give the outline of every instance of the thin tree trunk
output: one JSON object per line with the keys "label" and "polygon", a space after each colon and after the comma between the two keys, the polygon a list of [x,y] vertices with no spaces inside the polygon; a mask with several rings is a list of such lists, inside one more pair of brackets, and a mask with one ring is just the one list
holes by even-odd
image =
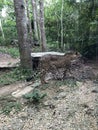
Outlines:
{"label": "thin tree trunk", "polygon": [[1,19],[0,20],[0,30],[2,34],[3,39],[5,40],[5,36],[3,31]]}
{"label": "thin tree trunk", "polygon": [[37,17],[37,0],[31,0],[32,6],[33,15],[34,27],[34,36],[37,41],[38,39],[38,30]]}
{"label": "thin tree trunk", "polygon": [[21,65],[23,69],[27,69],[31,71],[32,71],[32,62],[30,48],[28,42],[28,38],[27,23],[27,19],[25,9],[25,4],[24,0],[14,0],[14,4],[16,16],[16,22],[18,35],[19,47],[20,55]]}
{"label": "thin tree trunk", "polygon": [[40,19],[40,23],[39,21],[40,29],[40,35],[41,45],[42,51],[47,51],[46,42],[45,28],[44,23],[44,3],[43,2],[45,1],[41,0],[39,1],[40,13],[39,15]]}
{"label": "thin tree trunk", "polygon": [[26,5],[27,15],[28,27],[29,39],[30,44],[31,48],[33,44],[33,33],[31,25],[30,15],[29,6],[28,8],[29,5],[28,0],[24,0],[26,1]]}
{"label": "thin tree trunk", "polygon": [[63,50],[64,47],[63,42],[63,10],[64,0],[62,0],[62,1],[61,14],[61,49]]}

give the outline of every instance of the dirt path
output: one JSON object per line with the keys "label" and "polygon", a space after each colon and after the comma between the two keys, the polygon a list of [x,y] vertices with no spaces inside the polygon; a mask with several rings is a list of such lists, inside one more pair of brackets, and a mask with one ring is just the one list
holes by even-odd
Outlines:
{"label": "dirt path", "polygon": [[24,82],[18,82],[10,85],[8,85],[1,87],[0,88],[0,96],[2,96],[11,95],[13,91],[14,92],[20,90],[22,90],[25,86],[26,88],[26,83]]}
{"label": "dirt path", "polygon": [[15,58],[17,59],[11,57],[9,54],[5,54],[0,52],[0,68],[2,68],[6,67],[4,68],[9,67],[14,67],[18,64],[16,63],[19,63],[19,58]]}

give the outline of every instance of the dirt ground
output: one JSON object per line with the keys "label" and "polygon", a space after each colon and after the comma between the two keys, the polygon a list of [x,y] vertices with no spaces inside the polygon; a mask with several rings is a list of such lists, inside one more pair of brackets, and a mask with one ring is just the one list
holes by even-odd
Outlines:
{"label": "dirt ground", "polygon": [[9,67],[13,67],[17,66],[17,65],[19,62],[19,58],[15,58],[17,59],[11,57],[9,54],[5,54],[0,52],[0,68],[6,67],[5,68]]}
{"label": "dirt ground", "polygon": [[[13,97],[12,96],[11,94],[21,88],[21,89],[25,87],[25,83],[21,82],[19,82],[16,84],[7,85],[5,86],[0,88],[0,97],[1,95],[0,102],[0,109],[4,103],[7,103],[11,101],[20,102],[22,105],[22,109],[16,113],[14,108],[12,110],[8,116],[3,113],[0,114],[0,130],[98,130],[98,81],[96,80],[88,80],[84,81],[76,81],[76,85],[75,86],[73,85],[74,81],[71,85],[69,84],[63,84],[62,82],[58,81],[50,81],[48,85],[39,86],[37,89],[39,89],[41,93],[45,93],[48,95],[42,99],[41,103],[37,105],[32,104],[34,103],[29,103],[21,97],[17,98]],[[97,77],[98,71],[98,65],[97,61],[93,62],[89,62],[86,64],[90,66],[94,69],[93,70]]]}

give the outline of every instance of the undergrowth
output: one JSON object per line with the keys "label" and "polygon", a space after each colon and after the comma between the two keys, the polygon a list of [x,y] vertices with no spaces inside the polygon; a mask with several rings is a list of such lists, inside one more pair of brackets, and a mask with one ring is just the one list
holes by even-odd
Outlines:
{"label": "undergrowth", "polygon": [[40,94],[42,93],[38,90],[34,90],[34,91],[28,94],[26,94],[22,97],[28,100],[30,102],[34,103],[35,104],[40,103],[41,99],[42,99],[47,95],[45,94]]}
{"label": "undergrowth", "polygon": [[66,79],[62,81],[59,81],[55,82],[55,85],[58,86],[67,85],[69,87],[73,87],[77,86],[77,83],[75,79]]}
{"label": "undergrowth", "polygon": [[11,97],[7,96],[9,97],[6,96],[2,96],[4,97],[0,97],[0,114],[4,113],[5,115],[9,115],[12,110],[14,113],[20,111],[22,108],[22,106],[20,102],[18,101],[17,101]]}
{"label": "undergrowth", "polygon": [[18,102],[10,102],[6,103],[3,107],[2,106],[1,113],[7,114],[5,115],[11,114],[9,113],[13,110],[16,112],[20,111],[21,109],[22,108],[20,103]]}
{"label": "undergrowth", "polygon": [[13,83],[17,82],[15,81],[25,80],[26,78],[26,77],[30,76],[30,75],[29,71],[21,69],[20,67],[14,69],[7,71],[9,72],[2,73],[1,71],[0,80],[0,86],[7,85]]}
{"label": "undergrowth", "polygon": [[10,55],[14,58],[15,58],[19,57],[20,53],[19,55],[19,49],[15,47],[12,48],[8,47],[1,47],[0,50],[0,52],[5,53]]}

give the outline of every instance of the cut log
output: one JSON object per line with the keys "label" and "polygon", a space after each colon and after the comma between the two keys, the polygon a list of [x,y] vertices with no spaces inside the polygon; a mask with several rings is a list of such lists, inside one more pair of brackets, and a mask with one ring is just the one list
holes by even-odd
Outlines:
{"label": "cut log", "polygon": [[66,53],[54,52],[38,52],[36,53],[31,53],[32,60],[33,64],[33,70],[36,70],[38,67],[40,58],[44,56],[45,55],[58,55],[56,56],[64,55]]}

